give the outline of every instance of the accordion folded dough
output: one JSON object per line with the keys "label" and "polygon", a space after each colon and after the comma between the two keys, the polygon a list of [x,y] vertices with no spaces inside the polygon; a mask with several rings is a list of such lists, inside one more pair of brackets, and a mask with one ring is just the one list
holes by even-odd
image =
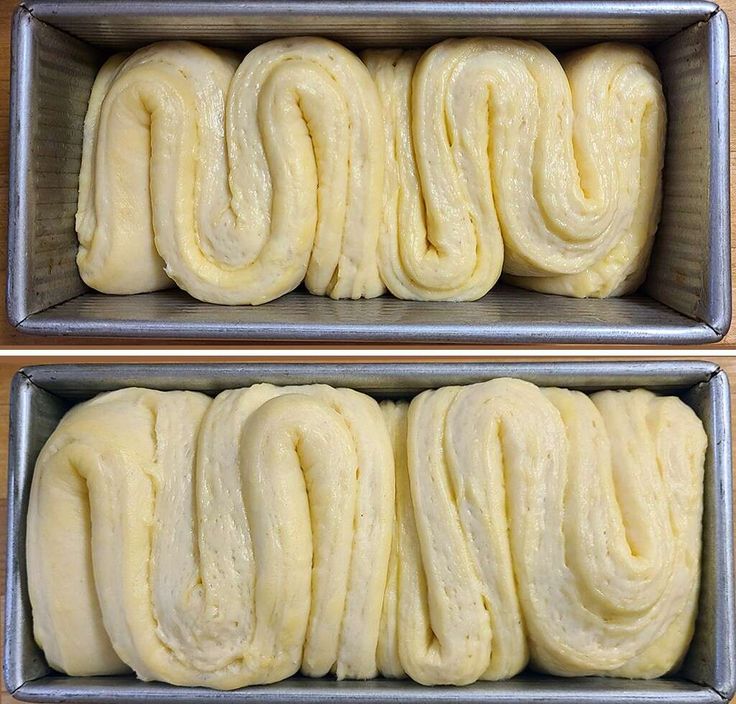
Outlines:
{"label": "accordion folded dough", "polygon": [[125,662],[142,679],[227,689],[281,680],[300,670],[314,677],[334,671],[338,677],[368,678],[377,674],[375,657],[392,528],[394,480],[390,442],[378,405],[368,397],[349,390],[317,386],[283,388],[262,385],[222,393],[213,401],[201,394],[128,389],[103,395],[68,412],[39,457],[30,500],[28,527],[28,572],[36,636],[52,666],[69,674],[88,675],[123,671]]}
{"label": "accordion folded dough", "polygon": [[527,665],[559,676],[598,675],[651,678],[674,670],[684,656],[693,632],[699,586],[703,467],[707,440],[700,420],[682,401],[641,390],[586,394],[560,389],[542,389],[521,380],[502,379],[423,392],[410,403],[385,401],[381,406],[364,394],[320,385],[278,388],[267,384],[223,392],[213,400],[199,393],[127,389],[102,395],[69,411],[39,454],[32,484],[27,523],[27,568],[35,636],[51,667],[73,675],[115,674],[132,669],[141,679],[225,689],[278,681],[298,672],[315,677],[333,673],[339,678],[409,677],[423,684],[462,684],[513,677]]}
{"label": "accordion folded dough", "polygon": [[294,38],[270,41],[251,51],[241,63],[232,55],[190,42],[155,43],[128,56],[114,56],[102,68],[94,85],[86,117],[77,225],[80,247],[77,261],[82,278],[91,287],[107,293],[136,293],[160,289],[174,282],[199,300],[228,304],[258,304],[279,297],[304,281],[311,292],[341,298],[372,297],[383,292],[376,261],[383,163],[377,92],[366,68],[355,55],[334,42],[317,38]]}
{"label": "accordion folded dough", "polygon": [[583,393],[559,389],[541,389],[520,380],[501,379],[466,387],[450,387],[421,394],[409,405],[384,402],[396,454],[397,523],[379,644],[379,666],[386,676],[403,672],[425,684],[458,684],[510,677],[526,665],[528,646],[534,668],[557,675],[605,675],[652,679],[677,667],[691,639],[697,605],[702,511],[702,475],[707,441],[702,425],[691,409],[676,398],[660,398],[647,391]]}
{"label": "accordion folded dough", "polygon": [[141,293],[176,284],[200,300],[226,304],[259,304],[279,297],[304,282],[310,292],[335,298],[375,297],[387,288],[398,298],[425,300],[477,300],[492,288],[503,271],[516,286],[575,296],[613,296],[633,291],[643,280],[659,216],[665,128],[665,105],[656,63],[642,47],[607,43],[569,54],[560,61],[537,42],[490,38],[446,40],[424,52],[372,49],[359,58],[336,43],[318,37],[273,40],[252,50],[244,59],[190,42],[163,42],[107,60],[94,82],[85,123],[77,219],[79,271],[88,286],[107,293]]}
{"label": "accordion folded dough", "polygon": [[537,42],[490,38],[445,40],[425,52],[369,51],[363,57],[379,89],[384,116],[386,155],[382,230],[378,244],[381,276],[394,296],[422,300],[475,300],[492,288],[503,268],[512,283],[525,288],[580,297],[621,295],[637,288],[643,279],[659,217],[665,129],[665,104],[656,63],[642,47],[605,43],[569,54],[560,61]]}

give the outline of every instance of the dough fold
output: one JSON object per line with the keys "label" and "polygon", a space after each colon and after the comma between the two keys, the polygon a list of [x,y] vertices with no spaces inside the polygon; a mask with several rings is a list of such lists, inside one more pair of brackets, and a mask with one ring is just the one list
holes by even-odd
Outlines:
{"label": "dough fold", "polygon": [[468,684],[480,679],[506,679],[521,671],[527,662],[527,648],[515,586],[501,491],[492,491],[501,467],[455,461],[455,452],[461,450],[442,430],[443,417],[459,389],[448,388],[419,395],[410,405],[385,402],[383,406],[394,441],[397,503],[394,548],[396,556],[392,561],[385,608],[395,613],[385,616],[382,661],[387,664],[383,673],[392,677],[404,670],[409,677],[423,684]]}
{"label": "dough fold", "polygon": [[384,161],[381,146],[380,112],[376,89],[364,65],[352,52],[329,40],[309,37],[273,40],[254,49],[241,61],[236,55],[184,41],[156,43],[127,56],[115,55],[103,66],[94,85],[85,122],[77,223],[80,246],[77,261],[81,276],[89,286],[105,293],[139,293],[164,288],[173,282],[201,301],[226,304],[259,304],[275,299],[305,281],[310,292],[335,298],[374,297],[384,290],[377,270],[376,251]]}
{"label": "dough fold", "polygon": [[349,390],[318,386],[278,388],[259,384],[247,389],[223,392],[213,401],[202,394],[131,389],[108,393],[76,407],[66,415],[39,455],[30,498],[27,539],[28,574],[36,637],[52,667],[74,675],[110,674],[132,668],[140,679],[223,689],[279,681],[299,671],[311,676],[369,678],[376,675],[376,650],[390,545],[394,478],[390,442],[378,405],[368,397]]}
{"label": "dough fold", "polygon": [[666,110],[658,69],[651,55],[641,47],[619,44],[602,44],[568,54],[560,60],[537,42],[495,38],[448,39],[425,51],[369,50],[362,57],[376,81],[383,109],[386,167],[379,253],[380,274],[390,291],[399,298],[422,300],[475,300],[490,290],[503,270],[510,282],[523,288],[578,297],[618,296],[635,290],[643,280],[660,213]]}
{"label": "dough fold", "polygon": [[533,668],[560,676],[598,675],[653,679],[677,668],[693,636],[700,572],[703,471],[707,438],[695,412],[675,397],[658,397],[645,390],[600,392],[592,395],[561,389],[542,389],[521,380],[499,379],[479,384],[423,392],[408,405],[385,402],[383,407],[394,442],[396,474],[396,521],[379,644],[379,667],[385,676],[408,676],[425,684],[456,684],[511,677],[524,667],[529,654]]}
{"label": "dough fold", "polygon": [[448,39],[425,51],[369,50],[359,58],[336,42],[312,37],[270,40],[241,57],[186,41],[162,42],[107,60],[93,85],[85,122],[76,226],[80,245],[77,260],[82,279],[95,290],[120,294],[154,291],[175,284],[204,302],[259,305],[285,294],[304,281],[309,292],[338,299],[379,296],[386,286],[399,299],[475,301],[487,293],[503,273],[514,286],[577,297],[619,296],[636,290],[644,278],[660,213],[666,110],[657,64],[642,46],[606,43],[570,53],[560,60],[537,42],[495,38]]}

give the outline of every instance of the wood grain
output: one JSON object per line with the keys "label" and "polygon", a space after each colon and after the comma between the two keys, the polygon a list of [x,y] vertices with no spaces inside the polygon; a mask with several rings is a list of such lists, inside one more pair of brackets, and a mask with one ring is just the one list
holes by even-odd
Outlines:
{"label": "wood grain", "polygon": [[[294,347],[288,343],[255,343],[251,345],[242,341],[219,341],[214,345],[206,340],[196,341],[165,341],[104,339],[30,336],[17,332],[9,323],[5,315],[5,288],[2,284],[0,296],[0,348],[12,348],[105,347],[143,347],[159,349],[170,349],[175,346],[188,348],[204,346],[230,347],[258,347],[263,348]],[[0,0],[0,226],[4,227],[7,220],[7,173],[9,54],[10,15],[18,0]],[[6,265],[6,238],[0,238],[0,281],[4,282]],[[719,345],[733,347],[736,343],[736,325]],[[736,17],[736,0],[724,0],[720,5]],[[452,345],[393,345],[395,347],[404,347],[419,349],[443,347],[452,348]],[[736,91],[732,91],[731,115],[733,120]],[[330,348],[347,348],[353,345],[330,344]],[[326,348],[322,345],[299,345],[306,348]],[[731,47],[731,64],[733,76],[734,56],[732,42]],[[374,345],[365,347],[393,347],[390,345]],[[732,194],[732,213],[735,200]],[[736,261],[736,256],[732,255],[732,262]],[[485,346],[474,346],[481,349]]]}
{"label": "wood grain", "polygon": [[[33,364],[53,363],[61,361],[56,356],[32,358],[8,357],[0,358],[0,566],[1,575],[0,591],[4,591],[5,582],[4,578],[5,566],[6,534],[7,479],[8,395],[11,380],[13,375],[19,368]],[[736,356],[710,358],[706,356],[697,358],[713,361],[726,371],[732,381],[731,398],[731,406],[736,407]],[[79,362],[102,363],[148,361],[139,359],[110,357],[98,358],[63,359],[64,362]],[[164,357],[158,358],[154,361],[223,361],[215,357],[199,356],[191,359],[173,359]],[[279,361],[288,361],[307,362],[324,361],[325,358],[298,356]],[[15,700],[3,688],[0,692],[0,704],[9,704]],[[346,357],[329,360],[336,363],[348,361],[372,361],[368,358]],[[517,356],[504,358],[495,358],[501,361],[512,361],[533,360],[534,357]],[[442,361],[472,361],[459,357]],[[267,356],[260,359],[249,358],[248,361],[268,361]],[[426,361],[426,357],[415,357],[413,361]],[[401,362],[412,361],[411,358],[402,357]],[[383,357],[380,361],[392,361]],[[592,356],[587,359],[601,359]],[[736,704],[735,698],[731,704]]]}

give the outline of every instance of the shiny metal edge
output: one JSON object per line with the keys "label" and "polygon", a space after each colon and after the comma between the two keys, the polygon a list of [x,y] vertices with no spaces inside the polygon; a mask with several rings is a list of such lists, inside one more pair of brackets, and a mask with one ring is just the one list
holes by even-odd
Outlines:
{"label": "shiny metal edge", "polygon": [[[19,373],[13,378],[10,395],[8,465],[8,502],[7,506],[8,538],[6,557],[6,590],[4,630],[3,678],[7,690],[12,694],[28,680],[34,680],[48,673],[49,669],[43,655],[33,643],[32,628],[27,620],[30,609],[25,579],[25,518],[35,457],[67,405],[31,383],[25,375]],[[37,412],[44,402],[55,410],[50,414]]]}
{"label": "shiny metal edge", "polygon": [[11,28],[11,57],[9,115],[9,156],[7,274],[6,294],[7,298],[7,314],[11,324],[17,327],[29,315],[27,293],[28,286],[27,263],[25,256],[27,235],[29,226],[28,201],[25,196],[28,187],[29,150],[32,142],[30,124],[24,116],[29,114],[31,102],[29,78],[32,74],[32,32],[29,13],[20,5],[13,13]]}
{"label": "shiny metal edge", "polygon": [[507,681],[478,683],[460,688],[442,687],[430,688],[407,681],[376,680],[367,682],[336,682],[294,678],[281,683],[226,692],[188,689],[180,691],[175,687],[154,683],[135,682],[130,679],[112,678],[100,683],[75,677],[75,683],[64,685],[62,677],[24,685],[13,695],[22,701],[41,702],[57,701],[130,703],[151,702],[158,704],[210,704],[214,702],[237,702],[241,704],[366,704],[370,703],[433,704],[536,704],[542,702],[560,704],[724,704],[724,700],[712,689],[674,680],[658,680],[640,681],[590,678],[561,682],[552,678],[522,676]]}
{"label": "shiny metal edge", "polygon": [[711,586],[715,603],[705,619],[706,630],[713,633],[716,650],[714,681],[708,683],[729,702],[736,692],[736,604],[734,590],[734,569],[733,490],[732,451],[730,403],[730,386],[726,371],[721,370],[706,383],[698,385],[685,397],[685,401],[691,402],[697,413],[714,428],[721,428],[726,431],[719,434],[714,444],[711,440],[706,461],[714,468],[706,485],[705,500],[716,507],[716,512],[711,518],[709,527],[713,548],[706,568],[712,568],[714,572]]}
{"label": "shiny metal edge", "polygon": [[148,15],[161,13],[181,16],[207,14],[226,16],[234,12],[279,15],[286,11],[293,14],[347,16],[357,14],[366,16],[387,15],[410,15],[430,13],[439,16],[451,16],[457,14],[480,14],[484,16],[543,17],[568,17],[613,18],[623,15],[634,17],[648,15],[653,12],[680,15],[689,23],[706,20],[719,9],[717,3],[700,0],[615,0],[603,3],[583,0],[562,0],[558,2],[547,0],[506,0],[501,7],[479,0],[463,2],[460,9],[457,2],[448,1],[408,0],[387,1],[339,0],[312,2],[308,0],[269,0],[261,2],[257,0],[208,2],[185,0],[134,0],[126,2],[115,0],[97,0],[93,3],[76,0],[65,2],[57,0],[29,0],[23,4],[38,18],[50,22],[60,14],[76,18],[96,16],[101,12],[115,16]]}
{"label": "shiny metal edge", "polygon": [[722,337],[729,330],[732,315],[731,286],[730,160],[730,133],[729,34],[728,20],[724,11],[720,10],[708,20],[709,59],[711,79],[710,88],[710,126],[711,148],[710,189],[710,221],[709,225],[710,255],[709,278],[706,284],[703,320]]}
{"label": "shiny metal edge", "polygon": [[689,345],[717,343],[722,337],[709,326],[683,317],[683,326],[657,326],[608,325],[595,327],[565,323],[526,323],[522,326],[512,324],[487,326],[447,324],[430,325],[378,325],[372,326],[353,324],[327,326],[316,324],[266,324],[259,326],[242,325],[234,328],[215,323],[208,325],[167,324],[164,320],[158,323],[87,321],[51,321],[35,320],[32,314],[16,328],[27,334],[53,336],[104,337],[128,337],[146,339],[201,339],[306,342],[370,342],[508,344],[618,344],[664,345],[668,344]]}
{"label": "shiny metal edge", "polygon": [[10,397],[8,449],[8,467],[14,467],[13,471],[8,471],[7,483],[7,533],[4,632],[3,667],[3,679],[6,690],[11,694],[24,684],[20,655],[23,649],[19,646],[19,620],[22,610],[22,605],[19,601],[22,587],[19,574],[20,566],[17,557],[17,542],[21,525],[20,506],[16,498],[21,491],[19,487],[26,475],[23,466],[28,453],[25,433],[18,429],[25,428],[30,421],[28,405],[29,401],[27,383],[22,383],[20,375],[16,375],[12,382]]}
{"label": "shiny metal edge", "polygon": [[189,389],[210,393],[265,381],[279,385],[301,383],[349,384],[353,388],[370,394],[404,394],[451,384],[467,384],[501,376],[518,376],[540,385],[558,384],[587,391],[603,387],[629,388],[644,386],[656,377],[659,389],[684,389],[709,381],[720,369],[715,363],[695,360],[655,360],[611,361],[506,362],[496,361],[470,362],[262,362],[87,364],[63,364],[35,365],[23,368],[21,372],[33,385],[51,393],[75,401],[104,391],[142,384],[161,390]]}
{"label": "shiny metal edge", "polygon": [[[261,363],[90,365],[47,365],[27,367],[16,374],[11,391],[11,443],[9,459],[8,596],[6,603],[4,674],[9,691],[20,700],[41,702],[66,700],[136,702],[204,702],[234,700],[253,702],[356,702],[382,701],[470,703],[548,701],[562,703],[667,702],[724,702],[734,691],[734,620],[729,396],[726,374],[713,363],[695,361],[515,362],[488,362],[476,363]],[[412,394],[423,388],[512,375],[548,385],[556,384],[585,389],[643,386],[669,392],[698,393],[705,408],[702,418],[712,444],[711,467],[716,490],[709,495],[716,528],[715,603],[707,606],[716,616],[717,629],[714,633],[715,681],[702,686],[677,679],[638,681],[592,678],[565,680],[531,675],[499,683],[483,683],[465,688],[426,688],[410,683],[384,680],[342,683],[294,678],[278,684],[229,692],[173,687],[159,683],[144,683],[128,678],[69,678],[50,675],[23,681],[27,666],[21,646],[31,627],[28,608],[18,591],[24,588],[21,540],[24,533],[23,492],[28,490],[35,455],[30,457],[30,439],[38,414],[31,413],[31,397],[37,393],[60,404],[60,396],[70,402],[131,383],[157,388],[186,388],[215,391],[267,380],[276,383],[330,383],[377,391],[379,395]]]}

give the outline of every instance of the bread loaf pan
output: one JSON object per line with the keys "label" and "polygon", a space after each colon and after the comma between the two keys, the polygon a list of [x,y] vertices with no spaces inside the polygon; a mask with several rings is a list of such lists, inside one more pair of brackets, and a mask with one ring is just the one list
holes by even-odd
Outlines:
{"label": "bread loaf pan", "polygon": [[[720,703],[734,694],[734,640],[733,543],[729,393],[727,375],[713,364],[692,361],[650,362],[599,362],[359,364],[244,364],[59,365],[31,367],[17,373],[12,384],[9,459],[7,591],[5,622],[4,676],[7,689],[19,700],[39,702],[63,701],[184,703],[251,702],[279,704],[283,702],[353,704],[361,702],[421,702],[516,704],[537,702],[609,704],[625,702]],[[641,387],[682,397],[702,419],[709,441],[705,471],[702,576],[699,612],[694,638],[680,673],[672,677],[647,681],[600,678],[560,678],[527,674],[502,682],[481,682],[465,687],[424,687],[413,682],[379,679],[363,682],[294,677],[277,684],[225,692],[140,682],[132,676],[78,678],[51,672],[33,638],[25,568],[25,521],[32,474],[37,454],[65,411],[72,405],[101,392],[128,386],[141,386],[164,390],[189,389],[214,395],[224,389],[247,386],[255,383],[294,384],[323,383],[354,388],[378,398],[409,398],[424,389],[455,384],[467,384],[503,376],[519,377],[544,386],[560,386],[585,390]]]}
{"label": "bread loaf pan", "polygon": [[[68,1],[30,0],[16,10],[12,34],[8,316],[17,329],[33,334],[173,338],[232,338],[248,340],[500,343],[595,343],[692,344],[718,341],[728,329],[731,315],[728,164],[728,27],[725,15],[711,2],[681,0],[529,2],[404,0],[397,2],[283,0],[279,2],[162,0],[135,1],[103,0]],[[662,71],[670,118],[665,161],[663,214],[646,282],[636,295],[612,300],[575,300],[498,285],[480,301],[469,303],[424,303],[384,297],[367,301],[335,301],[309,295],[302,289],[261,307],[226,307],[200,302],[177,290],[121,297],[100,294],[86,288],[77,272],[74,222],[85,110],[95,73],[108,54],[163,39],[183,38],[244,51],[267,39],[298,34],[323,35],[357,50],[370,46],[426,46],[450,36],[497,35],[538,39],[555,51],[608,40],[641,42],[653,49]]]}

